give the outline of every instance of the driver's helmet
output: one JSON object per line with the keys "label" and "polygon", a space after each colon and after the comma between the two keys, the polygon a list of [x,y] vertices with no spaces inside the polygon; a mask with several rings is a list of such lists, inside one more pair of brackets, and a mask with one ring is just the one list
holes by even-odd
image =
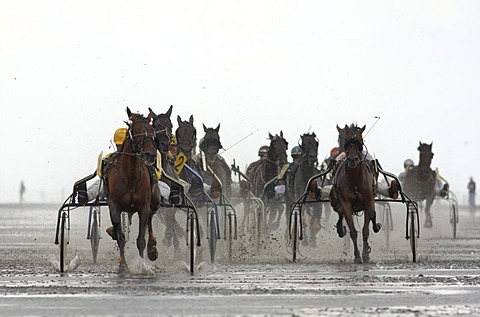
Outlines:
{"label": "driver's helmet", "polygon": [[127,131],[128,131],[127,128],[120,128],[115,131],[113,140],[117,147],[122,145],[126,137]]}
{"label": "driver's helmet", "polygon": [[177,139],[175,135],[173,134],[170,140],[170,145],[177,145]]}
{"label": "driver's helmet", "polygon": [[404,162],[404,168],[406,168],[410,167],[414,165],[414,163],[412,159],[406,159]]}
{"label": "driver's helmet", "polygon": [[258,156],[262,157],[266,157],[269,149],[269,146],[268,145],[264,145],[260,147],[258,151]]}
{"label": "driver's helmet", "polygon": [[301,150],[300,146],[294,146],[291,151],[291,155],[292,157],[297,156],[302,154],[302,150]]}

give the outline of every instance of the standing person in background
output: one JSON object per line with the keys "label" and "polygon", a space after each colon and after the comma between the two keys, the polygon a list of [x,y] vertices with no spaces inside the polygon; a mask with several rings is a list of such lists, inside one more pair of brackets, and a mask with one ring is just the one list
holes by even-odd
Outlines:
{"label": "standing person in background", "polygon": [[467,186],[468,190],[468,195],[470,211],[473,212],[475,211],[475,202],[476,188],[476,184],[473,179],[474,178],[470,177],[470,180]]}
{"label": "standing person in background", "polygon": [[26,189],[25,185],[23,180],[22,179],[20,183],[19,196],[19,203],[21,204],[25,202],[24,197],[24,196]]}

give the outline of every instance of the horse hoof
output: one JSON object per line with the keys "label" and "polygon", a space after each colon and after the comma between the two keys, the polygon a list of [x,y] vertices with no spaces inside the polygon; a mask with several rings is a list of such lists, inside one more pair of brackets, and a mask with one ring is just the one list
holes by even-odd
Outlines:
{"label": "horse hoof", "polygon": [[340,238],[343,238],[346,234],[347,233],[346,226],[345,226],[338,228],[337,226],[337,232]]}
{"label": "horse hoof", "polygon": [[362,255],[363,261],[363,263],[368,263],[370,262],[370,258],[368,254],[364,254]]}
{"label": "horse hoof", "polygon": [[381,230],[382,225],[379,223],[375,223],[377,224],[373,226],[373,230],[376,234],[377,233]]}
{"label": "horse hoof", "polygon": [[106,229],[106,233],[114,240],[116,240],[116,238],[113,233],[113,231],[114,227],[112,226],[111,226]]}
{"label": "horse hoof", "polygon": [[362,259],[360,257],[356,257],[354,260],[354,263],[358,264],[362,264]]}
{"label": "horse hoof", "polygon": [[147,256],[150,261],[155,261],[158,257],[158,252],[156,248],[154,250],[147,252]]}
{"label": "horse hoof", "polygon": [[118,270],[118,274],[121,275],[123,275],[127,273],[128,271],[128,267],[126,263],[121,263],[119,266]]}

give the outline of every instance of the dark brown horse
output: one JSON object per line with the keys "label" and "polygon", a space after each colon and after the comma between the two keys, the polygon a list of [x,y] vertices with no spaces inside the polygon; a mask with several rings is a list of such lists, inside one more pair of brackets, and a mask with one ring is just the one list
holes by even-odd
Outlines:
{"label": "dark brown horse", "polygon": [[[223,193],[229,196],[231,192],[231,185],[232,183],[230,166],[226,162],[224,158],[219,154],[219,150],[223,148],[220,139],[219,131],[220,129],[220,124],[215,128],[206,127],[204,124],[203,127],[205,134],[201,140],[199,146],[201,152],[192,157],[194,162],[193,166],[202,177],[205,184],[212,186],[220,180]],[[218,187],[219,184],[215,185]]]}
{"label": "dark brown horse", "polygon": [[[161,175],[159,180],[169,186],[171,192],[179,192],[178,184],[169,179],[179,179],[174,169],[174,162],[169,158],[169,149],[172,139],[172,133],[173,125],[170,117],[172,112],[173,106],[170,106],[167,112],[157,115],[153,110],[149,108],[150,113],[153,119],[152,124],[155,131],[155,135],[156,145],[161,157],[159,162],[162,170]],[[165,226],[165,235],[162,242],[165,246],[173,246],[177,253],[180,249],[178,236],[183,236],[183,230],[176,219],[176,209],[172,208],[158,214]],[[166,197],[161,200],[169,200]]]}
{"label": "dark brown horse", "polygon": [[406,172],[403,184],[405,193],[414,201],[418,202],[426,200],[425,210],[426,216],[424,226],[428,228],[432,228],[432,222],[430,210],[435,197],[436,174],[430,167],[434,155],[432,152],[432,148],[433,142],[430,144],[419,142],[418,150],[419,152],[419,164],[413,167]]}
{"label": "dark brown horse", "polygon": [[[374,177],[369,164],[365,160],[364,154],[362,152],[364,147],[362,134],[366,127],[360,128],[354,126],[345,126],[345,142],[344,147],[346,158],[340,162],[336,170],[333,182],[333,187],[330,193],[331,206],[338,214],[339,218],[336,226],[339,237],[344,237],[346,233],[346,228],[343,224],[343,218],[346,220],[354,247],[354,251],[355,263],[365,262],[369,262],[370,247],[368,243],[369,233],[369,225],[371,220],[375,234],[380,231],[381,225],[376,223],[375,196],[374,188],[375,184]],[[364,211],[363,240],[363,250],[361,259],[357,241],[357,233],[353,218],[354,214]]]}
{"label": "dark brown horse", "polygon": [[[287,155],[288,143],[283,136],[283,131],[280,131],[280,133],[275,135],[269,134],[270,143],[267,154],[266,160],[261,164],[256,167],[251,180],[251,191],[256,196],[262,198],[266,206],[266,213],[268,217],[269,226],[271,230],[278,228],[283,211],[288,203],[289,200],[287,196],[286,185],[286,176],[285,178],[273,180],[278,177],[282,169],[287,163]],[[274,188],[283,188],[284,193],[278,194]],[[274,182],[270,183],[269,182],[274,180]],[[268,184],[270,186],[264,186]]]}
{"label": "dark brown horse", "polygon": [[155,137],[154,128],[150,125],[151,115],[145,117],[139,114],[133,114],[128,107],[127,112],[129,118],[127,135],[120,151],[116,152],[110,160],[106,171],[107,197],[111,220],[113,227],[112,237],[116,240],[120,251],[119,264],[119,272],[123,273],[127,268],[125,256],[125,236],[121,228],[121,212],[127,212],[130,216],[136,212],[139,217],[139,231],[137,239],[137,247],[139,255],[142,259],[146,245],[145,234],[148,226],[149,237],[147,253],[150,260],[154,260],[159,256],[156,247],[156,241],[151,224],[153,215],[158,208],[160,203],[158,186],[152,177],[149,167],[154,164],[156,156]]}
{"label": "dark brown horse", "polygon": [[187,158],[187,164],[192,165],[191,159],[196,153],[195,149],[197,144],[197,133],[196,129],[194,125],[194,119],[192,114],[187,121],[183,121],[180,116],[177,116],[177,120],[178,126],[175,133],[177,140],[178,148],[179,152],[182,152]]}
{"label": "dark brown horse", "polygon": [[[283,137],[283,131],[280,131],[280,134],[273,135],[269,132],[269,137],[270,143],[267,154],[267,158],[260,165],[256,166],[255,171],[252,173],[250,190],[256,197],[260,197],[262,194],[266,183],[278,175],[281,169],[287,162],[287,156],[288,142]],[[266,196],[270,197],[275,194],[273,192],[269,192]]]}
{"label": "dark brown horse", "polygon": [[290,178],[290,182],[289,186],[291,189],[293,194],[293,198],[296,199],[300,197],[304,193],[306,184],[311,177],[319,172],[318,168],[318,148],[319,144],[318,139],[314,133],[304,133],[301,137],[300,147],[302,151],[300,163],[295,163],[292,167]]}
{"label": "dark brown horse", "polygon": [[170,118],[172,112],[173,106],[170,106],[166,113],[160,114],[157,115],[150,107],[149,111],[152,117],[152,124],[155,131],[155,139],[157,148],[161,153],[166,155],[168,152],[170,143],[172,136],[172,132],[173,126]]}
{"label": "dark brown horse", "polygon": [[[318,168],[318,149],[319,143],[318,139],[314,133],[306,133],[301,136],[301,141],[299,145],[302,151],[300,162],[291,165],[288,177],[289,187],[288,185],[289,198],[293,198],[292,202],[301,197],[305,190],[309,179],[320,172]],[[320,229],[320,221],[322,213],[322,209],[321,205],[306,204],[305,212],[305,217],[303,218],[309,232],[308,239],[304,239],[302,243],[306,244],[310,243],[311,246],[315,246],[316,242],[316,235]]]}

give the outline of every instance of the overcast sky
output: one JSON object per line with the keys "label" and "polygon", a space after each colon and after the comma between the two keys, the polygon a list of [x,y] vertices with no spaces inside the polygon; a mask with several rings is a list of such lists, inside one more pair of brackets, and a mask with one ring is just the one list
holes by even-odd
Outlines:
{"label": "overcast sky", "polygon": [[2,140],[0,179],[0,202],[17,202],[20,180],[25,180],[27,201],[61,201],[70,193],[74,181],[94,171],[99,151],[108,152],[114,129],[124,125],[127,105],[134,112],[147,113],[149,107],[162,114],[173,104],[173,119],[175,127],[177,114],[186,119],[193,114],[200,138],[203,134],[202,123],[211,128],[221,124],[220,133],[223,146],[228,148],[249,134],[253,134],[223,154],[229,164],[235,159],[243,167],[257,159],[257,148],[266,143],[268,134],[282,131],[292,147],[304,132],[316,132],[320,143],[319,156],[322,160],[337,142],[336,126],[356,122],[369,128],[381,117],[366,138],[366,145],[388,171],[398,174],[406,157],[418,162],[418,141],[433,142],[433,164],[450,183],[459,198],[464,197],[469,176],[480,179],[479,99],[480,95],[479,1],[225,1],[18,1],[2,2],[0,9],[0,103],[3,122],[0,129]]}

